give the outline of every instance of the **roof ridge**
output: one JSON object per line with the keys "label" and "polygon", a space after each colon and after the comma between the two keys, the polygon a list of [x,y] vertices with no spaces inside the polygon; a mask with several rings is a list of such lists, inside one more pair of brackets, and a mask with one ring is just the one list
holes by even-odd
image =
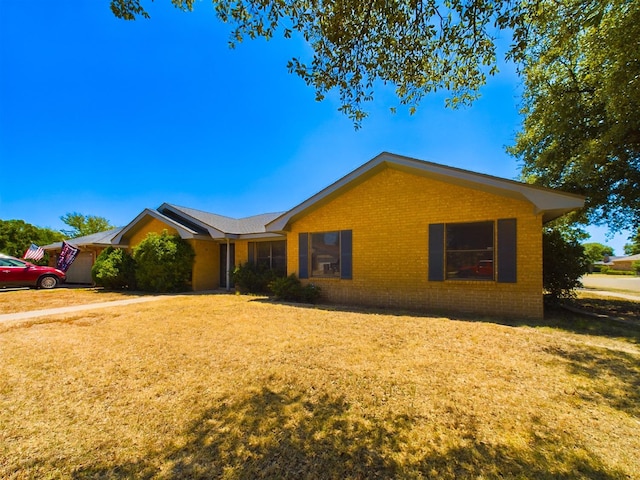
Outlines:
{"label": "roof ridge", "polygon": [[198,212],[203,213],[209,215],[213,215],[231,220],[238,220],[238,218],[228,216],[213,212],[203,210],[195,208],[183,206],[181,206],[169,203],[165,203],[164,205],[179,210],[184,211],[189,210]]}

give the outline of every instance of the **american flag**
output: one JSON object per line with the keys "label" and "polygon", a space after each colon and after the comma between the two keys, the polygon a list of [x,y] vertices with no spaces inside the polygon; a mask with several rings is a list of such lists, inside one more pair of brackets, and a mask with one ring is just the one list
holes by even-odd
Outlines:
{"label": "american flag", "polygon": [[32,260],[38,261],[42,259],[45,253],[42,247],[40,247],[32,243],[25,253],[23,257],[25,259],[34,259]]}

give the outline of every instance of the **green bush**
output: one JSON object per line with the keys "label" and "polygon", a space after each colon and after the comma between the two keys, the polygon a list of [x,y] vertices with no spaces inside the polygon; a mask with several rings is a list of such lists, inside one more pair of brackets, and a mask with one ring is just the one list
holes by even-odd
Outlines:
{"label": "green bush", "polygon": [[233,272],[233,278],[236,290],[241,293],[264,294],[270,293],[269,284],[273,281],[282,276],[275,271],[263,265],[254,265],[248,262],[236,267]]}
{"label": "green bush", "polygon": [[135,260],[123,249],[108,247],[98,256],[92,268],[91,272],[92,278],[96,285],[115,290],[135,288]]}
{"label": "green bush", "polygon": [[628,276],[632,276],[636,273],[633,271],[615,270],[611,269],[606,272],[606,275]]}
{"label": "green bush", "polygon": [[270,290],[274,295],[276,299],[288,301],[307,303],[316,303],[320,296],[320,288],[313,284],[302,285],[300,281],[295,274],[292,274],[287,277],[278,278],[272,281],[269,285]]}
{"label": "green bush", "polygon": [[636,261],[635,260],[632,264],[632,268],[634,272],[636,275],[640,275],[640,260]]}
{"label": "green bush", "polygon": [[584,254],[584,248],[574,239],[565,238],[559,230],[549,230],[543,233],[543,287],[547,295],[546,298],[553,303],[563,298],[569,298],[575,296],[574,289],[581,286],[580,278],[588,272],[589,263]]}
{"label": "green bush", "polygon": [[177,235],[170,235],[166,230],[159,234],[151,232],[145,238],[134,250],[133,257],[136,262],[136,282],[139,288],[145,291],[156,292],[175,292],[187,290],[190,282],[195,253],[191,246]]}
{"label": "green bush", "polygon": [[602,266],[600,269],[600,273],[606,274],[612,269],[608,266]]}

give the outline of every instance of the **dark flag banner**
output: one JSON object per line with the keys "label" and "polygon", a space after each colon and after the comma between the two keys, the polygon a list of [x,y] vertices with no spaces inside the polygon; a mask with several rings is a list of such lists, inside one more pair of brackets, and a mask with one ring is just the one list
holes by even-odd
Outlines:
{"label": "dark flag banner", "polygon": [[73,262],[79,252],[79,249],[63,241],[62,249],[57,262],[56,268],[65,272],[66,272]]}

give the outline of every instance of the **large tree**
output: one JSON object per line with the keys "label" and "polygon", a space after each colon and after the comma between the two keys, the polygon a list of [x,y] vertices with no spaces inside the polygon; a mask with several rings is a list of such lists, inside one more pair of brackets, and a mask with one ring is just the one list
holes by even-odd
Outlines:
{"label": "large tree", "polygon": [[[374,87],[382,83],[394,85],[400,102],[412,112],[425,94],[443,89],[451,94],[447,102],[450,106],[470,103],[478,94],[488,75],[497,72],[496,38],[501,30],[509,30],[502,36],[515,36],[513,54],[521,50],[526,33],[525,10],[520,2],[508,0],[426,0],[211,0],[218,18],[233,25],[230,40],[231,47],[246,38],[301,35],[311,47],[313,54],[309,59],[291,58],[288,68],[316,90],[316,98],[320,100],[330,91],[336,89],[342,101],[340,109],[358,125],[366,115],[364,103],[372,100]],[[111,9],[117,17],[129,20],[149,16],[140,0],[111,0]],[[170,0],[175,6],[184,10],[192,10],[194,0]]]}
{"label": "large tree", "polygon": [[72,229],[66,230],[60,230],[69,238],[75,238],[105,231],[114,228],[107,219],[103,217],[88,215],[84,215],[76,212],[64,214],[60,219]]}
{"label": "large tree", "polygon": [[612,247],[599,243],[595,242],[583,243],[582,245],[584,249],[584,254],[586,258],[590,264],[603,261],[605,257],[614,255],[614,251]]}
{"label": "large tree", "polygon": [[636,231],[633,235],[629,237],[630,243],[624,245],[624,251],[625,255],[633,255],[640,254],[640,227],[638,227]]}
{"label": "large tree", "polygon": [[[516,60],[526,83],[523,104],[524,126],[510,152],[523,161],[523,176],[527,181],[586,195],[586,207],[577,220],[608,225],[613,232],[640,225],[640,128],[640,2],[631,0],[385,0],[211,0],[219,19],[232,25],[231,46],[245,38],[301,35],[311,47],[311,58],[292,58],[288,68],[315,89],[318,100],[334,89],[340,93],[341,109],[359,126],[366,116],[365,103],[373,99],[374,88],[386,83],[394,86],[400,102],[412,112],[425,95],[440,90],[449,92],[448,106],[472,103],[489,76],[498,70],[496,38],[512,38],[512,44],[505,57]],[[149,16],[140,0],[110,0],[113,14],[127,20]],[[191,10],[195,0],[170,0],[178,9]]]}
{"label": "large tree", "polygon": [[525,80],[523,128],[510,152],[523,160],[522,176],[530,182],[586,195],[586,207],[579,219],[586,223],[607,224],[612,231],[635,228],[640,222],[640,97],[640,2],[624,0],[562,0],[554,3],[557,9],[547,9],[535,18],[530,34],[533,41],[529,44],[522,72]]}
{"label": "large tree", "polygon": [[[21,258],[32,243],[37,245],[42,246],[61,241],[64,237],[60,232],[47,228],[41,228],[25,222],[22,220],[0,220],[0,253],[4,253],[16,257]],[[41,263],[46,263],[47,256],[45,258]]]}

